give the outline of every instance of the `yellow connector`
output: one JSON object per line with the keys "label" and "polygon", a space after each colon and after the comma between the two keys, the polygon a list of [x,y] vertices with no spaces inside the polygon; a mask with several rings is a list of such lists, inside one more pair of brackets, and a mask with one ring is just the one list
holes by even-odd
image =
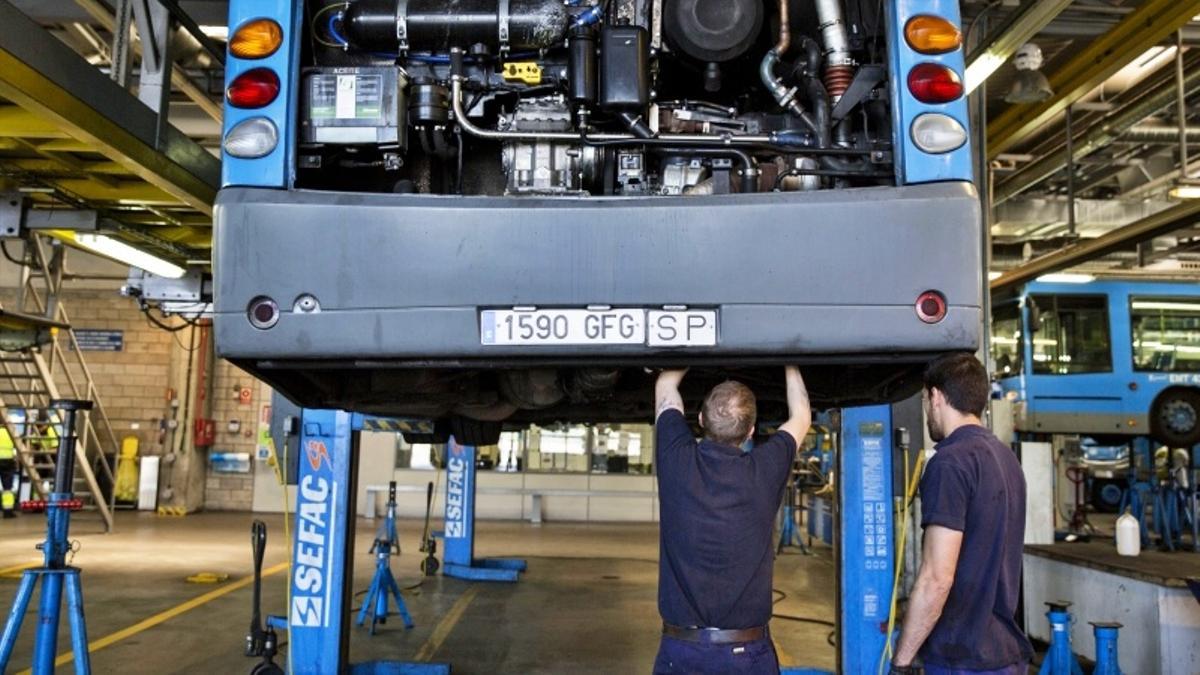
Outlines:
{"label": "yellow connector", "polygon": [[521,82],[528,85],[537,85],[541,84],[542,78],[542,68],[535,62],[510,62],[503,65],[502,75],[505,80],[510,82],[514,81]]}

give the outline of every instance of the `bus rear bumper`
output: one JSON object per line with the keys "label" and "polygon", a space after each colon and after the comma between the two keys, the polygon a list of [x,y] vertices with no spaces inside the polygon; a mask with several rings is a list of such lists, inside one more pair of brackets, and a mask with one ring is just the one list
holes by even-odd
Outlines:
{"label": "bus rear bumper", "polygon": [[[665,356],[686,359],[833,357],[850,362],[976,349],[981,331],[979,202],[970,183],[944,183],[906,187],[715,197],[631,199],[528,199],[367,194],[228,188],[219,193],[215,222],[215,279],[216,341],[220,355],[242,362],[260,360],[468,364],[559,363],[596,359],[649,363]],[[480,336],[480,310],[521,306],[580,308],[597,305],[644,308],[680,305],[718,310],[719,336],[716,346],[675,350],[643,346],[484,346]],[[913,309],[917,296],[931,289],[941,292],[950,306],[946,317],[936,325],[922,322]],[[246,315],[252,300],[269,297],[283,310],[274,326],[265,330],[253,326]],[[297,300],[314,298],[320,311],[303,311]]]}

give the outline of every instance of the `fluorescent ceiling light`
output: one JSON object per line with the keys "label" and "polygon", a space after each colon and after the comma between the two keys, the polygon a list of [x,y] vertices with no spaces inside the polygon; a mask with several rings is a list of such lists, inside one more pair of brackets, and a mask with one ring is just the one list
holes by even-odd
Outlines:
{"label": "fluorescent ceiling light", "polygon": [[208,25],[200,25],[199,28],[202,33],[209,38],[225,41],[228,39],[228,26]]}
{"label": "fluorescent ceiling light", "polygon": [[1094,275],[1087,274],[1067,273],[1052,273],[1038,277],[1036,281],[1046,283],[1059,283],[1082,284],[1091,282],[1095,280]]}
{"label": "fluorescent ceiling light", "polygon": [[1007,59],[1007,57],[987,51],[969,65],[966,70],[964,78],[965,94],[970,94],[999,68]]}
{"label": "fluorescent ceiling light", "polygon": [[1132,309],[1143,310],[1176,311],[1185,311],[1200,312],[1200,304],[1196,303],[1164,302],[1165,301],[1136,301],[1132,303]]}
{"label": "fluorescent ceiling light", "polygon": [[999,271],[988,271],[988,280],[991,281],[998,279],[1003,273]]}
{"label": "fluorescent ceiling light", "polygon": [[70,241],[89,251],[138,268],[155,275],[168,278],[181,278],[187,272],[184,268],[174,264],[108,236],[100,234],[78,233],[71,233]]}
{"label": "fluorescent ceiling light", "polygon": [[1196,185],[1177,185],[1168,190],[1168,196],[1173,199],[1187,200],[1190,199],[1200,199],[1200,186]]}

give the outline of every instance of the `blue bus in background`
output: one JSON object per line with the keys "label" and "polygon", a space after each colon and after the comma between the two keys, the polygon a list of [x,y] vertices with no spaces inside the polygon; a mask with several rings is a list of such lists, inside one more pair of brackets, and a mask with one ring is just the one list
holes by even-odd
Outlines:
{"label": "blue bus in background", "polygon": [[1031,282],[1012,295],[994,297],[992,329],[993,371],[1006,397],[1015,402],[1015,429],[1020,432],[1085,434],[1097,437],[1147,435],[1168,446],[1189,448],[1200,442],[1200,283],[1107,279],[1076,283]]}

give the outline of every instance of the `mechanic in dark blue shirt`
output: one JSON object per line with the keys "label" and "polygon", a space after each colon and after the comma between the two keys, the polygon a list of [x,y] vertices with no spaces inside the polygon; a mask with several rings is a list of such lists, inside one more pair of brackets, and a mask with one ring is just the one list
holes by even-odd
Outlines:
{"label": "mechanic in dark blue shirt", "polygon": [[741,447],[751,439],[756,421],[756,399],[747,386],[730,380],[714,387],[704,402],[698,419],[705,435],[698,443],[685,419],[679,387],[686,370],[663,371],[656,385],[656,428],[655,459],[659,486],[660,520],[659,610],[665,624],[654,673],[779,673],[779,663],[767,627],[772,611],[773,533],[775,519],[797,447],[811,426],[811,412],[804,384],[797,367],[787,367],[785,373],[789,418],[776,434],[748,452]]}
{"label": "mechanic in dark blue shirt", "polygon": [[1033,647],[1015,621],[1020,583],[1025,522],[1026,488],[1023,472],[1013,451],[982,426],[980,418],[991,395],[985,368],[971,354],[953,354],[934,361],[925,372],[923,400],[928,427],[937,452],[929,462],[920,483],[924,535],[922,563],[909,602],[891,672],[914,673],[911,665],[919,653],[927,675],[1025,675]]}

